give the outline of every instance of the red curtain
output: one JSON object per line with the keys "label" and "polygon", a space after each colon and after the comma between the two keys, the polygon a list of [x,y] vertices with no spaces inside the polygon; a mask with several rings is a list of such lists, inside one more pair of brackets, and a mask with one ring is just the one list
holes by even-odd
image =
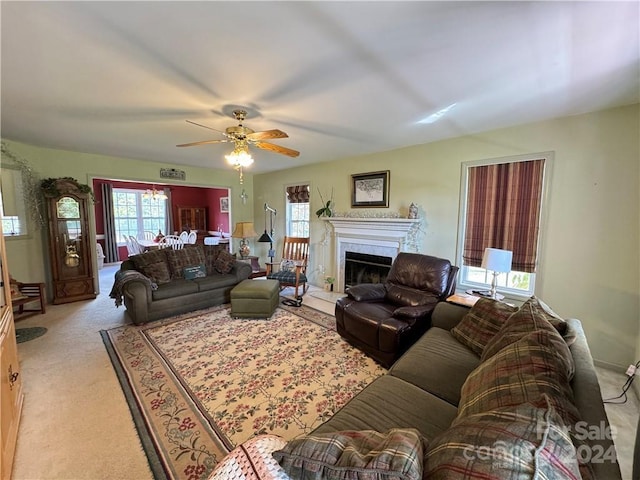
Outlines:
{"label": "red curtain", "polygon": [[545,159],[489,165],[468,168],[468,189],[466,223],[463,257],[464,265],[480,267],[485,248],[496,248],[513,251],[512,270],[532,273],[536,271],[538,239]]}

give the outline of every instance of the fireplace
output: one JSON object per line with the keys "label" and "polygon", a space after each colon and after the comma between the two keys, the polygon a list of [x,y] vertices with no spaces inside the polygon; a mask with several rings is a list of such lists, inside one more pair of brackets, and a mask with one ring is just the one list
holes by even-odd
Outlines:
{"label": "fireplace", "polygon": [[390,258],[392,262],[398,253],[405,250],[407,234],[412,227],[421,220],[415,219],[389,218],[365,218],[343,217],[330,217],[325,220],[333,226],[335,262],[333,269],[335,273],[336,283],[333,291],[344,292],[345,286],[346,252],[350,252]]}
{"label": "fireplace", "polygon": [[386,279],[393,260],[391,256],[374,255],[349,251],[345,251],[344,288],[346,288],[363,283],[383,283]]}

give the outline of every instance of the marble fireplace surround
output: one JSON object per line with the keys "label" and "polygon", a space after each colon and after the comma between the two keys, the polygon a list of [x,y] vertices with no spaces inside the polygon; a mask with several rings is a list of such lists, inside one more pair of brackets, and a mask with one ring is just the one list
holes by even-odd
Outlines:
{"label": "marble fireplace surround", "polygon": [[325,219],[333,226],[333,234],[335,241],[335,265],[336,279],[333,291],[344,292],[345,251],[360,253],[385,256],[395,259],[398,253],[405,250],[407,235],[418,219],[395,218],[343,217],[332,217]]}

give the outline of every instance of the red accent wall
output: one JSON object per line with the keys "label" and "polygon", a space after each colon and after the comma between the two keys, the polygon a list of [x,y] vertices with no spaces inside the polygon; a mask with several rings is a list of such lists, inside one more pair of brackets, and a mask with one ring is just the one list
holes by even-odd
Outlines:
{"label": "red accent wall", "polygon": [[[229,232],[229,213],[220,213],[220,198],[228,195],[228,189],[168,185],[171,191],[171,205],[173,218],[177,219],[177,206],[196,207],[208,207],[209,218],[207,226],[208,230],[218,230],[219,225],[224,232]],[[96,234],[100,235],[104,234],[104,214],[101,185],[105,183],[111,184],[115,188],[124,188],[144,190],[155,187],[160,190],[166,186],[149,183],[120,181],[105,179],[93,179],[93,189],[96,200],[95,206]],[[125,260],[129,256],[125,247],[119,247],[119,260]],[[104,247],[104,240],[97,241]]]}

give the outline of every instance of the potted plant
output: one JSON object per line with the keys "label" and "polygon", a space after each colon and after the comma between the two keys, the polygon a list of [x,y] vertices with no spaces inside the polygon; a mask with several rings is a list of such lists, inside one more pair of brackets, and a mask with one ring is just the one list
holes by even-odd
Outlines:
{"label": "potted plant", "polygon": [[328,277],[325,277],[325,290],[328,291],[333,291],[333,285],[335,281],[335,278],[330,276],[326,276]]}
{"label": "potted plant", "polygon": [[332,187],[331,198],[325,202],[323,197],[319,189],[318,190],[321,200],[323,206],[315,212],[318,218],[325,217],[331,217],[333,213],[332,211],[333,203],[333,189]]}

